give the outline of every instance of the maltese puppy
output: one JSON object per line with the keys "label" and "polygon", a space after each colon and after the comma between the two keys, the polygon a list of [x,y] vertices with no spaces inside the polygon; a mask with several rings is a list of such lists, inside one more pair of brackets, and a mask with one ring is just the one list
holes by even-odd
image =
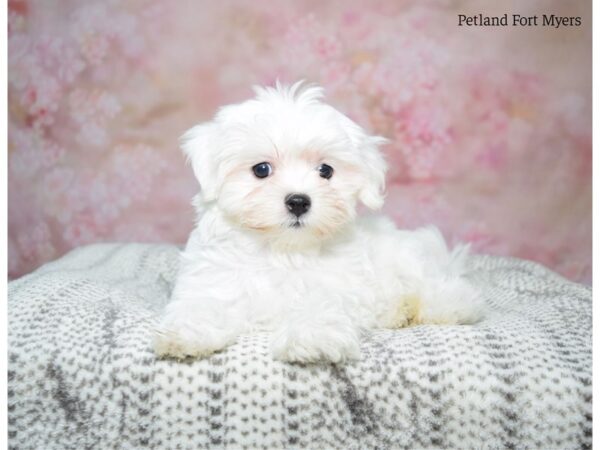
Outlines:
{"label": "maltese puppy", "polygon": [[353,121],[322,101],[323,89],[300,82],[290,86],[255,88],[256,98],[220,109],[213,121],[193,127],[182,138],[182,148],[190,161],[201,188],[194,201],[198,214],[197,223],[181,256],[181,265],[173,292],[155,335],[154,348],[158,355],[182,358],[207,356],[233,343],[239,335],[260,331],[271,332],[271,352],[275,359],[292,362],[341,361],[360,358],[360,335],[363,330],[378,328],[398,328],[416,324],[469,324],[479,319],[482,308],[476,290],[463,275],[467,246],[460,246],[450,251],[438,229],[426,228],[415,231],[398,231],[389,219],[381,217],[357,217],[356,209],[359,202],[372,210],[382,207],[386,165],[378,149],[387,140],[369,135]]}

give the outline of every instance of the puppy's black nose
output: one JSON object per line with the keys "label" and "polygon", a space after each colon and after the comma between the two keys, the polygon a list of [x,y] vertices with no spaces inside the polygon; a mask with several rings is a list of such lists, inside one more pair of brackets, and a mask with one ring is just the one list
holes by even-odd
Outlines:
{"label": "puppy's black nose", "polygon": [[302,194],[290,194],[285,197],[285,202],[286,206],[290,212],[292,212],[295,216],[299,217],[307,212],[310,208],[311,202],[310,198],[306,195]]}

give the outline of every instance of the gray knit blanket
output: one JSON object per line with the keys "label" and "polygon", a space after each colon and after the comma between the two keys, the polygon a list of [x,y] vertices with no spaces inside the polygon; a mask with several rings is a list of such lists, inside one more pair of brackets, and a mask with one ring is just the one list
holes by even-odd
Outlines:
{"label": "gray knit blanket", "polygon": [[560,449],[592,448],[592,305],[591,288],[570,282],[535,263],[514,259],[485,256],[470,257],[470,276],[479,284],[490,309],[484,320],[474,326],[415,326],[403,329],[370,331],[363,336],[361,361],[343,365],[300,365],[274,361],[268,352],[268,334],[245,335],[233,346],[204,360],[157,360],[151,349],[151,334],[162,308],[168,300],[178,266],[178,249],[171,245],[105,244],[82,247],[22,278],[9,283],[8,315],[9,371],[8,375],[9,447],[16,449],[165,449],[238,448],[385,449],[457,448]]}

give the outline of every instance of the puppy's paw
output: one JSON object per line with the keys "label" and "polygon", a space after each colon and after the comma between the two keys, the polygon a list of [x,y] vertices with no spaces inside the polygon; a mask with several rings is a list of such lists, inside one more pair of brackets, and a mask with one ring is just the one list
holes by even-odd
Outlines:
{"label": "puppy's paw", "polygon": [[153,347],[156,354],[162,357],[173,357],[182,359],[188,357],[205,357],[224,348],[235,340],[228,333],[211,327],[204,324],[191,324],[186,321],[168,320],[164,320],[156,330],[153,339]]}
{"label": "puppy's paw", "polygon": [[360,358],[360,346],[358,334],[348,320],[337,320],[326,323],[297,323],[283,327],[274,335],[271,347],[274,358],[285,362],[315,362],[319,361],[339,363]]}

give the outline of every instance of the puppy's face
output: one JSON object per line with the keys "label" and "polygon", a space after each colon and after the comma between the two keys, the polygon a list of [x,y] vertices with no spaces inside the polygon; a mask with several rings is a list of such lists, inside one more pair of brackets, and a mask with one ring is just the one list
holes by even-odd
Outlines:
{"label": "puppy's face", "polygon": [[333,108],[321,102],[321,89],[314,87],[304,88],[298,83],[290,88],[282,87],[257,89],[257,98],[243,103],[223,108],[212,122],[192,128],[183,138],[183,148],[190,158],[196,175],[201,185],[202,200],[206,203],[215,203],[229,221],[239,227],[257,232],[274,244],[303,247],[329,238],[354,219],[358,200],[371,208],[379,208],[383,201],[385,164],[377,149],[383,138],[367,136],[361,128]]}

